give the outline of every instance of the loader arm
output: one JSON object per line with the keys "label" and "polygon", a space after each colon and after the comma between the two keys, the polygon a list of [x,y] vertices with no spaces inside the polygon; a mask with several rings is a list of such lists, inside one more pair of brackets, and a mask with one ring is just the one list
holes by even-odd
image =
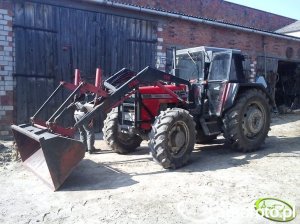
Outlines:
{"label": "loader arm", "polygon": [[[88,113],[80,120],[73,127],[78,127],[85,123],[89,122],[89,120],[95,117],[101,112],[101,118],[113,108],[119,105],[125,101],[129,96],[135,92],[135,89],[142,85],[156,85],[161,86],[160,83],[161,81],[165,82],[169,82],[177,84],[183,84],[187,85],[190,89],[191,85],[189,81],[180,78],[172,75],[150,67],[148,66],[127,81],[119,87],[115,87],[108,82],[113,79],[108,79],[106,85],[108,87],[110,87],[111,93],[108,97],[102,97],[99,102],[99,103],[92,111]],[[123,72],[127,72],[131,70],[123,70]]]}

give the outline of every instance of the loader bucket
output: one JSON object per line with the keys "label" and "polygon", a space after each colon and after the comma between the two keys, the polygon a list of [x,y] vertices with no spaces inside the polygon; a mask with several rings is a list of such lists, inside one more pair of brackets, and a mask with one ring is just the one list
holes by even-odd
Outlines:
{"label": "loader bucket", "polygon": [[24,165],[27,167],[46,183],[51,188],[55,191],[60,187],[77,164],[84,158],[85,152],[85,147],[82,142],[72,139],[56,135],[52,133],[48,132],[48,130],[35,127],[30,124],[24,124],[19,126],[13,125],[11,126],[17,147]]}

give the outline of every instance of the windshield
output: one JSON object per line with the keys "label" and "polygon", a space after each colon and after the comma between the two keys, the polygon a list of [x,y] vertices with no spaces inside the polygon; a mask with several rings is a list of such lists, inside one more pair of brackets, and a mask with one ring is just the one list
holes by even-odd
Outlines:
{"label": "windshield", "polygon": [[228,78],[228,74],[230,66],[230,60],[231,62],[230,55],[231,54],[225,53],[227,54],[223,53],[221,54],[215,55],[212,62],[210,67],[209,80],[227,80]]}
{"label": "windshield", "polygon": [[203,56],[202,52],[197,52],[195,53],[190,53],[182,55],[177,55],[176,62],[176,67],[179,71],[179,77],[186,80],[190,80],[199,79],[197,78],[203,79]]}

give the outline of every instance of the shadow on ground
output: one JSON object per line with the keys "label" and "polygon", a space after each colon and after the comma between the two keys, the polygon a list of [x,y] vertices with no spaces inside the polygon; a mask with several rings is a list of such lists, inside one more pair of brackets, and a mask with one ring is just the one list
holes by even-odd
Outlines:
{"label": "shadow on ground", "polygon": [[[131,178],[134,176],[153,175],[168,172],[196,172],[213,171],[222,169],[226,169],[234,167],[239,167],[247,164],[252,160],[256,160],[265,157],[300,157],[300,137],[293,137],[289,138],[272,136],[267,138],[266,142],[259,151],[248,153],[242,153],[234,151],[226,144],[224,139],[218,139],[213,141],[208,145],[196,145],[188,165],[176,170],[166,170],[162,169],[151,172],[151,166],[148,172],[134,172],[127,173],[114,168],[113,167],[122,164],[130,164],[134,163],[139,164],[136,166],[143,166],[143,163],[153,159],[148,156],[149,152],[149,147],[141,147],[129,155],[146,155],[142,158],[132,159],[127,159],[120,161],[116,161],[101,163],[97,163],[89,159],[83,160],[80,164],[80,168],[75,169],[64,184],[60,190],[65,191],[101,190],[108,189],[114,189],[133,185],[137,183],[137,182]],[[102,153],[111,153],[110,151]]]}
{"label": "shadow on ground", "polygon": [[177,171],[185,172],[184,171],[194,172],[192,171],[211,171],[228,168],[242,166],[248,164],[251,160],[255,160],[260,159],[264,157],[287,157],[285,156],[300,157],[300,137],[285,138],[281,138],[273,136],[267,138],[266,143],[258,150],[254,152],[247,153],[237,152],[230,148],[230,146],[226,144],[224,139],[219,139],[212,142],[212,144],[203,146],[197,145],[194,150],[189,164]]}
{"label": "shadow on ground", "polygon": [[[266,143],[257,151],[249,153],[245,153],[237,152],[230,148],[230,146],[225,143],[225,139],[218,139],[213,141],[208,145],[196,145],[189,162],[186,166],[176,170],[164,170],[152,172],[150,170],[146,173],[137,173],[131,174],[135,176],[142,175],[156,174],[166,172],[197,172],[212,171],[222,169],[229,169],[227,168],[242,166],[248,164],[252,160],[256,160],[265,157],[300,157],[300,137],[282,138],[273,136],[267,138]],[[133,163],[140,163],[146,160],[152,159],[150,157],[112,162],[104,163],[107,165],[112,166],[120,164]],[[145,154],[146,156],[149,152],[149,149],[146,147],[140,147],[139,150],[130,155],[140,155]]]}
{"label": "shadow on ground", "polygon": [[271,125],[271,126],[276,125],[289,124],[287,123],[295,122],[299,120],[299,114],[290,114],[286,115],[285,113],[285,115],[279,114],[272,114]]}
{"label": "shadow on ground", "polygon": [[62,191],[73,191],[96,190],[101,190],[114,189],[133,185],[137,183],[137,181],[132,180],[131,175],[105,165],[100,165],[93,161],[88,159],[84,159],[79,165],[71,174],[59,190]]}

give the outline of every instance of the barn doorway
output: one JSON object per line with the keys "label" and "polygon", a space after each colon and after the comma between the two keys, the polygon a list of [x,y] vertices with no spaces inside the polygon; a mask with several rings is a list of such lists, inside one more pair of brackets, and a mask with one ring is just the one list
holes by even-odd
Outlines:
{"label": "barn doorway", "polygon": [[277,70],[278,75],[277,79],[275,95],[275,100],[278,107],[285,107],[291,109],[300,109],[300,63],[291,62],[285,61],[279,61],[278,64],[278,72]]}

